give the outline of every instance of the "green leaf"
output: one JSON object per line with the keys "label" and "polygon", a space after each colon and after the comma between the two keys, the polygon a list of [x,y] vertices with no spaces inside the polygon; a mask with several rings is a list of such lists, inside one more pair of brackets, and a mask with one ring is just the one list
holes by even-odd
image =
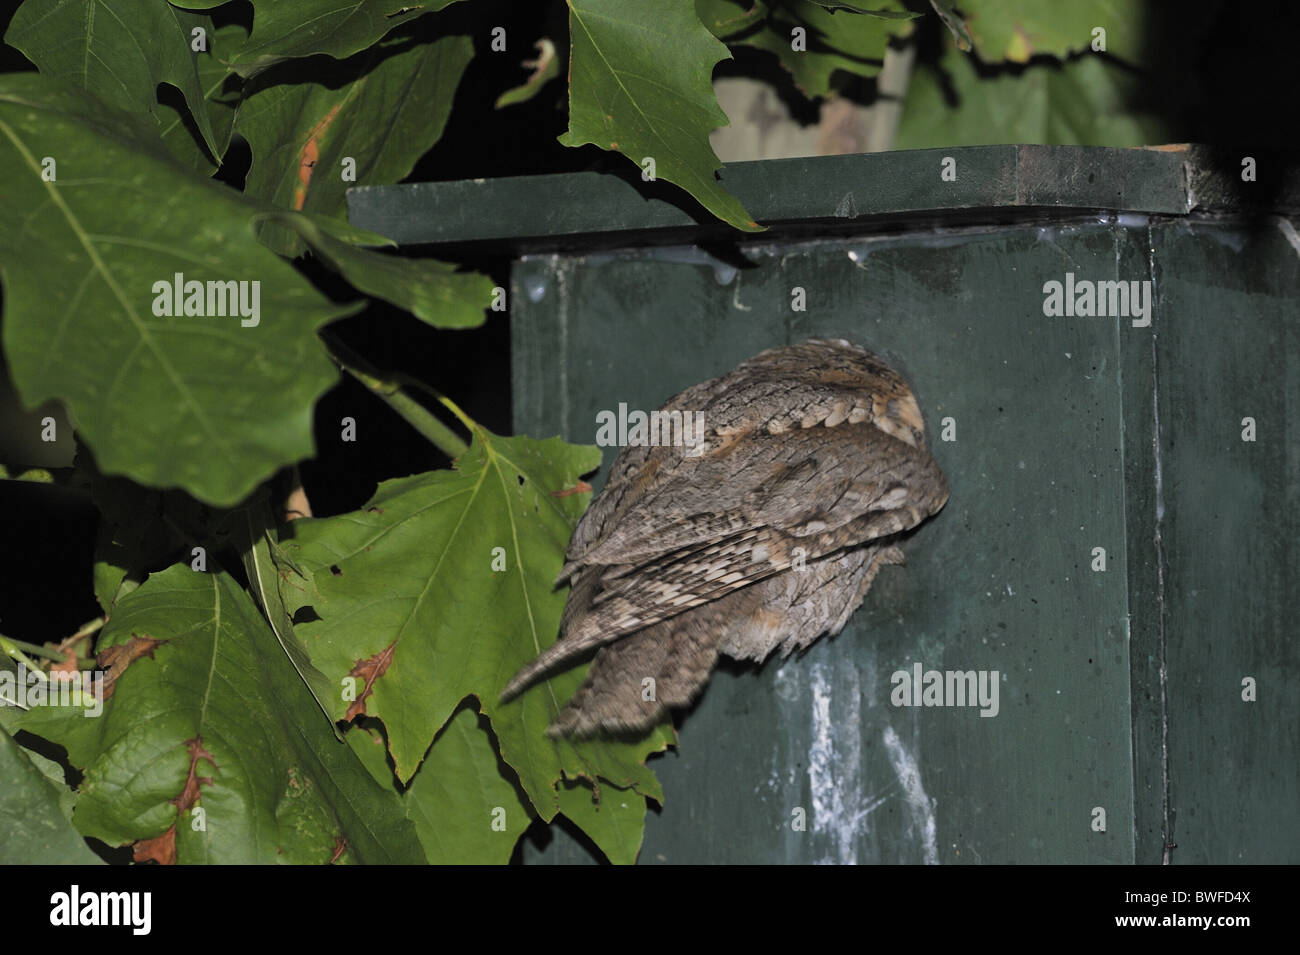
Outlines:
{"label": "green leaf", "polygon": [[352,0],[342,4],[334,0],[252,0],[254,11],[253,31],[248,42],[238,53],[231,64],[240,75],[249,76],[286,59],[322,54],[343,59],[368,48],[393,29],[418,17],[443,9],[456,0],[422,0],[416,2],[397,0]]}
{"label": "green leaf", "polygon": [[501,762],[486,720],[468,703],[461,706],[440,732],[408,788],[401,791],[388,759],[387,743],[380,723],[366,718],[351,727],[346,737],[353,750],[381,785],[399,788],[407,816],[415,824],[427,861],[436,864],[507,864],[519,839],[536,816],[514,783],[515,775]]}
{"label": "green leaf", "polygon": [[768,15],[767,5],[761,0],[696,0],[696,15],[710,32],[720,40],[729,41],[735,36],[763,25]]}
{"label": "green leaf", "polygon": [[[253,81],[239,110],[235,130],[247,139],[254,157],[244,191],[272,207],[311,212],[342,219],[346,216],[345,191],[353,185],[391,185],[408,175],[416,162],[442,135],[458,84],[474,52],[469,37],[453,36],[426,43],[413,43],[411,37],[392,37],[363,54],[333,66],[329,81],[275,82],[272,86]],[[282,229],[278,236],[262,237],[275,251],[294,257],[304,250],[300,239]]]}
{"label": "green leaf", "polygon": [[[0,193],[0,217],[19,226],[0,232],[0,269],[5,285],[3,340],[15,386],[28,407],[54,397],[63,402],[104,473],[120,473],[153,486],[182,486],[202,500],[223,505],[235,503],[274,470],[312,454],[312,405],[337,376],[314,330],[356,308],[332,304],[293,268],[253,240],[257,207],[222,185],[197,178],[173,163],[155,134],[124,114],[32,73],[0,77],[0,159],[10,171],[10,187]],[[177,272],[188,282],[244,282],[249,315],[155,316],[153,308],[171,297],[153,290],[173,282]],[[42,157],[57,158],[57,180],[42,180]],[[250,305],[254,288],[259,292],[257,316]]]}
{"label": "green leaf", "polygon": [[188,533],[203,517],[196,512],[202,506],[183,493],[146,488],[127,479],[106,476],[95,470],[93,462],[80,455],[77,464],[80,471],[89,475],[92,498],[99,513],[92,578],[95,595],[105,615],[111,614],[116,601],[139,586],[151,568],[168,565],[193,546],[193,535]]}
{"label": "green leaf", "polygon": [[[111,614],[118,599],[138,587],[144,576],[144,568],[165,551],[175,549],[180,543],[161,522],[154,519],[154,515],[146,511],[122,518],[120,523],[106,513],[102,514],[97,526],[92,577],[92,585],[97,601],[105,614]],[[162,501],[157,491],[148,493],[158,495],[157,500]]]}
{"label": "green leaf", "polygon": [[693,0],[664,0],[651,4],[629,4],[620,0],[568,0],[571,30],[569,128],[559,141],[566,146],[596,145],[623,153],[640,166],[646,157],[654,159],[657,177],[683,187],[714,215],[743,231],[762,230],[734,196],[725,191],[714,175],[721,165],[707,138],[713,129],[729,124],[712,91],[711,76],[715,63],[731,56],[695,16]]}
{"label": "green leaf", "polygon": [[431,326],[439,328],[473,328],[484,323],[495,285],[490,278],[473,272],[458,272],[455,265],[434,260],[409,258],[362,249],[333,237],[320,228],[321,220],[299,215],[277,218],[305,239],[311,250],[359,291],[383,299],[404,309]]}
{"label": "green leaf", "polygon": [[[911,78],[898,135],[898,149],[1014,143],[1057,145],[1135,146],[1168,141],[1171,131],[1159,116],[1132,111],[1144,81],[1116,63],[1090,55],[1082,55],[1063,63],[1046,63],[1004,70],[992,76],[981,76],[970,56],[957,50],[949,43],[938,69],[948,77],[945,83],[934,69],[920,66]],[[958,102],[951,106],[944,89],[954,90]]]}
{"label": "green leaf", "polygon": [[543,37],[534,44],[539,53],[536,59],[523,61],[524,68],[532,69],[532,73],[524,83],[509,90],[499,96],[494,108],[498,109],[530,100],[546,83],[559,75],[559,61],[554,43],[548,38]]}
{"label": "green leaf", "polygon": [[293,213],[280,210],[270,210],[257,216],[259,230],[266,225],[276,228],[285,226],[298,232],[301,236],[309,238],[319,231],[339,241],[351,245],[372,248],[397,248],[397,243],[383,235],[354,226],[345,220],[312,213]]}
{"label": "green leaf", "polygon": [[1021,0],[964,0],[960,5],[966,16],[966,24],[980,58],[986,62],[1007,61],[1026,64],[1032,56],[1046,54],[1060,58],[1091,48],[1094,28],[1103,28],[1106,34],[1106,52],[1134,63],[1139,62],[1146,35],[1144,28],[1147,13],[1143,4],[1118,2],[1114,0],[1074,0],[1068,3],[1046,4],[1026,4]]}
{"label": "green leaf", "polygon": [[180,90],[211,156],[222,154],[206,108],[204,86],[199,73],[199,55],[191,49],[193,29],[203,29],[210,39],[213,28],[211,18],[176,8],[159,0],[27,0],[17,9],[4,40],[21,51],[48,77],[64,80],[127,112],[152,116],[160,126],[169,118],[157,102],[157,85],[164,82]]}
{"label": "green leaf", "polygon": [[0,465],[0,479],[42,484],[55,484],[55,478],[52,472],[43,468],[29,468],[16,473],[11,473],[7,467]]}
{"label": "green leaf", "polygon": [[49,762],[21,748],[4,729],[0,727],[0,778],[5,782],[0,788],[0,865],[102,864],[70,822],[70,815],[75,796],[72,791],[39,766],[37,761]]}
{"label": "green leaf", "polygon": [[[871,78],[880,72],[890,37],[905,36],[911,32],[913,14],[903,11],[898,0],[888,0],[900,9],[874,11],[876,16],[836,16],[824,5],[808,0],[792,0],[771,12],[760,24],[760,28],[729,38],[732,43],[765,50],[775,55],[800,89],[809,97],[828,96],[836,87],[836,72]],[[726,25],[734,21],[723,13],[727,6],[734,10],[734,0],[708,0],[708,21]],[[804,29],[806,37],[806,50],[792,50],[792,32],[797,28]]]}
{"label": "green leaf", "polygon": [[19,723],[24,711],[15,683],[6,682],[11,680],[16,681],[19,674],[25,675],[25,663],[21,671],[18,662],[11,654],[16,646],[11,639],[0,637],[0,677],[0,698],[0,728],[12,733],[19,731]]}
{"label": "green leaf", "polygon": [[382,787],[401,794],[403,791],[394,774],[388,760],[387,744],[382,731],[382,723],[364,718],[349,726],[344,735],[344,740],[375,781]]}
{"label": "green leaf", "polygon": [[[571,492],[581,475],[599,464],[598,449],[565,445],[558,439],[502,438],[473,425],[473,444],[452,469],[383,482],[365,509],[335,518],[293,521],[282,544],[304,575],[286,582],[286,600],[313,661],[336,685],[351,673],[356,679],[355,701],[336,701],[336,719],[361,710],[384,721],[397,775],[403,781],[411,777],[438,730],[467,696],[474,696],[491,723],[502,753],[540,816],[549,821],[558,809],[556,783],[563,777],[601,778],[662,800],[661,791],[643,760],[672,740],[666,727],[637,742],[558,742],[543,735],[546,726],[581,683],[586,666],[559,673],[504,705],[498,695],[515,670],[556,639],[565,594],[552,586],[567,542],[586,499]],[[303,620],[298,610],[310,606],[316,619]]]}
{"label": "green leaf", "polygon": [[505,864],[510,860],[515,844],[533,821],[530,806],[504,774],[485,721],[469,706],[459,709],[439,734],[404,797],[408,814],[414,823],[428,862],[435,864]]}
{"label": "green leaf", "polygon": [[139,589],[121,599],[99,642],[102,663],[105,648],[118,648],[118,663],[127,660],[99,717],[90,719],[67,707],[33,707],[23,718],[24,729],[66,746],[70,761],[86,771],[73,817],[79,831],[115,845],[174,833],[177,862],[248,863],[323,863],[339,855],[346,861],[404,863],[422,862],[413,825],[405,818],[398,795],[376,783],[348,746],[341,745],[245,591],[224,573],[203,574],[178,565],[150,577]]}
{"label": "green leaf", "polygon": [[[271,510],[265,494],[257,494],[254,502],[238,510],[241,557],[251,590],[280,646],[311,693],[326,720],[333,728],[328,701],[337,694],[337,689],[311,662],[308,654],[293,629],[291,617],[286,608],[281,595],[281,580],[296,570],[279,546],[277,534],[271,518]],[[335,736],[342,740],[342,734],[335,728]]]}
{"label": "green leaf", "polygon": [[607,786],[601,788],[598,793],[589,784],[579,781],[568,781],[559,789],[560,809],[563,815],[585,832],[613,864],[631,864],[635,862],[643,841],[646,799],[634,790]]}
{"label": "green leaf", "polygon": [[191,132],[188,114],[167,103],[160,103],[162,137],[169,150],[184,165],[207,176],[215,173],[229,145],[244,81],[228,67],[227,61],[247,38],[247,31],[240,24],[226,24],[209,34],[207,51],[197,54],[197,68],[207,113],[215,139],[216,157],[211,156]]}
{"label": "green leaf", "polygon": [[128,581],[127,576],[131,569],[133,556],[127,547],[114,540],[111,525],[101,519],[97,530],[92,575],[92,587],[98,603],[105,613],[110,613],[120,595],[139,585],[133,581]]}

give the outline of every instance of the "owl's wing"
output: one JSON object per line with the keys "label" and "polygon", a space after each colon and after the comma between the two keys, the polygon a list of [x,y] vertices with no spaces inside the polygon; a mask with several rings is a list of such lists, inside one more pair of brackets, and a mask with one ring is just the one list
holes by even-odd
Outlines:
{"label": "owl's wing", "polygon": [[[566,565],[556,582],[565,582],[583,562],[607,562],[584,559],[635,511],[644,510],[648,498],[668,496],[668,505],[676,505],[675,496],[685,488],[698,487],[710,498],[696,509],[697,540],[714,531],[721,533],[741,527],[722,518],[715,526],[703,522],[704,516],[717,511],[717,472],[725,474],[739,462],[760,465],[748,452],[774,435],[784,436],[772,445],[770,455],[780,456],[784,441],[801,442],[800,431],[823,435],[827,429],[849,426],[873,427],[915,448],[924,448],[924,423],[915,398],[903,377],[870,352],[842,341],[811,340],[801,344],[768,350],[745,362],[724,376],[692,386],[669,399],[659,412],[692,412],[707,424],[707,456],[693,459],[680,447],[628,446],[619,454],[609,472],[605,486],[581,518],[566,551]],[[702,463],[711,473],[699,479],[694,473]]]}
{"label": "owl's wing", "polygon": [[[573,579],[573,587],[565,608],[560,639],[515,674],[502,693],[503,700],[513,697],[536,678],[560,662],[708,602],[727,596],[746,584],[762,580],[791,566],[790,544],[779,541],[777,532],[765,527],[688,551],[668,554],[663,559],[633,568],[606,568],[598,566],[583,568]],[[772,541],[784,548],[783,555],[770,559],[761,555],[774,552]],[[616,586],[610,587],[606,575],[617,573]]]}
{"label": "owl's wing", "polygon": [[678,459],[669,477],[620,515],[617,523],[568,565],[574,570],[583,565],[639,566],[679,550],[689,550],[729,536],[768,527],[800,537],[823,532],[838,533],[867,514],[896,512],[903,521],[886,534],[909,528],[940,508],[948,495],[944,477],[929,453],[888,435],[870,423],[842,424],[831,427],[819,426],[777,434],[755,431],[704,457]]}
{"label": "owl's wing", "polygon": [[[510,697],[555,664],[787,570],[795,559],[813,560],[841,549],[910,529],[943,506],[948,492],[942,473],[924,449],[910,446],[867,424],[843,425],[778,435],[753,434],[736,442],[734,453],[704,460],[683,473],[684,486],[645,497],[622,516],[610,534],[584,554],[576,568],[561,639],[515,675],[502,696]],[[737,502],[719,510],[719,499]]]}
{"label": "owl's wing", "polygon": [[600,732],[644,732],[665,716],[668,709],[688,706],[706,685],[720,654],[760,662],[779,646],[784,657],[811,644],[821,633],[839,633],[884,564],[903,562],[897,547],[868,546],[850,549],[810,563],[804,572],[781,575],[740,590],[688,613],[673,617],[600,648],[583,684],[548,728],[548,735],[582,737]]}

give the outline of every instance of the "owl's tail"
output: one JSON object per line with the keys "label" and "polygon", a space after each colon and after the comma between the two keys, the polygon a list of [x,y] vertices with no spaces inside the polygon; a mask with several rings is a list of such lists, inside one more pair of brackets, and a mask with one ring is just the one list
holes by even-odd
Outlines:
{"label": "owl's tail", "polygon": [[547,671],[561,662],[608,641],[597,638],[580,641],[561,639],[519,670],[512,678],[501,693],[500,702],[507,702],[516,696]]}

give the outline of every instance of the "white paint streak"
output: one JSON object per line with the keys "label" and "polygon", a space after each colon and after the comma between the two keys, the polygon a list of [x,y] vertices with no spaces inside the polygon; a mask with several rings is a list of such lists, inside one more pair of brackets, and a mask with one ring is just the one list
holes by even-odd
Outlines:
{"label": "white paint streak", "polygon": [[[822,664],[816,662],[811,668],[811,688],[813,696],[812,731],[808,771],[812,801],[812,824],[814,832],[833,836],[842,813],[842,797],[835,784],[833,728],[830,712],[831,692]],[[845,859],[841,848],[839,862],[856,863],[855,855]],[[818,861],[827,864],[836,860],[825,858]]]}
{"label": "white paint streak", "polygon": [[800,691],[798,666],[791,666],[791,661],[787,659],[781,663],[775,672],[775,689],[779,699],[788,704],[796,703],[800,697]]}
{"label": "white paint streak", "polygon": [[1300,254],[1300,236],[1292,223],[1286,218],[1279,216],[1276,221],[1279,229],[1288,242],[1299,256]]}
{"label": "white paint streak", "polygon": [[903,790],[912,818],[912,825],[921,835],[925,865],[938,865],[936,822],[933,801],[927,796],[922,785],[919,766],[914,757],[904,746],[892,726],[887,725],[881,733],[888,758]]}
{"label": "white paint streak", "polygon": [[857,864],[857,838],[862,820],[884,800],[858,802],[863,789],[860,741],[858,735],[860,723],[860,691],[856,670],[851,671],[851,680],[843,703],[833,710],[831,687],[826,664],[819,662],[810,666],[810,682],[813,699],[812,718],[812,739],[808,769],[812,799],[812,829],[830,838],[834,856],[818,860],[823,863]]}

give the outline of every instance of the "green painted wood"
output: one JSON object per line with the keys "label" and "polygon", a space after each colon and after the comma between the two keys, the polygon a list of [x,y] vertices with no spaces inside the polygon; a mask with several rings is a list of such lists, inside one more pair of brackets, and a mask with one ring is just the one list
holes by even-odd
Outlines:
{"label": "green painted wood", "polygon": [[[1020,210],[1050,208],[1105,209],[1121,212],[1182,214],[1190,207],[1183,153],[1089,147],[985,146],[737,163],[726,167],[720,178],[759,222],[776,230],[841,229],[866,220],[957,210]],[[605,248],[632,239],[662,241],[736,238],[734,231],[709,217],[678,189],[665,183],[642,183],[638,168],[626,173],[585,173],[352,188],[347,195],[350,222],[404,244],[495,243],[518,249],[545,247]],[[955,180],[942,177],[946,159],[951,159]]]}
{"label": "green painted wood", "polygon": [[[1164,754],[1165,700],[1161,678],[1163,658],[1161,604],[1166,560],[1163,541],[1157,538],[1156,420],[1157,370],[1156,330],[1163,326],[1167,313],[1158,293],[1153,304],[1152,328],[1144,335],[1127,334],[1120,336],[1124,407],[1122,445],[1124,465],[1130,648],[1130,697],[1132,717],[1134,792],[1133,827],[1137,863],[1161,863],[1165,834],[1165,759]],[[1156,281],[1150,256],[1151,227],[1140,224],[1116,233],[1117,273]]]}
{"label": "green painted wood", "polygon": [[[1295,863],[1300,855],[1300,769],[1296,763],[1300,747],[1300,656],[1295,639],[1298,604],[1296,512],[1300,448],[1300,380],[1296,299],[1300,284],[1300,242],[1289,223],[1270,219],[1248,226],[1238,223],[1172,223],[1152,236],[1162,301],[1158,338],[1163,476],[1169,768],[1175,862]],[[1242,680],[1257,681],[1257,701],[1243,702]],[[1256,420],[1256,441],[1242,441],[1244,417]]]}
{"label": "green painted wood", "polygon": [[[788,662],[723,668],[682,726],[681,746],[658,763],[669,803],[649,819],[642,862],[1160,862],[1169,830],[1172,862],[1295,862],[1298,793],[1295,671],[1295,535],[1283,531],[1297,501],[1296,251],[1286,226],[1134,220],[992,229],[739,248],[754,266],[737,272],[689,247],[522,258],[514,270],[516,426],[529,433],[592,442],[596,412],[622,402],[644,409],[762,349],[814,335],[844,335],[880,351],[913,381],[953,494],[947,509],[906,544],[909,566],[887,570],[843,634]],[[892,707],[889,674],[919,661],[936,669],[997,669],[1004,678],[997,718],[958,709]],[[1154,281],[1152,326],[1136,329],[1129,318],[1050,318],[1043,316],[1043,282],[1078,277]],[[586,859],[585,850],[560,834],[532,862]],[[1255,444],[1240,442],[1241,416],[1264,422]],[[810,813],[808,832],[791,831],[789,814],[798,806]],[[809,312],[790,312],[790,289],[808,290]],[[1241,701],[1241,677],[1258,679],[1259,701]],[[957,441],[939,441],[940,421],[955,420]],[[1093,547],[1106,548],[1107,570],[1092,571]],[[1097,808],[1106,810],[1106,833],[1091,827]]]}
{"label": "green painted wood", "polygon": [[[1059,320],[1042,316],[1043,276],[1063,278],[1067,267],[1098,278],[1115,276],[1118,227],[979,231],[937,239],[926,236],[743,249],[758,264],[720,283],[711,264],[684,250],[523,259],[517,267],[514,310],[518,427],[591,443],[597,411],[619,405],[649,409],[683,386],[721,372],[765,347],[819,335],[844,335],[879,351],[913,381],[953,494],[947,509],[906,545],[909,566],[884,573],[845,633],[795,660],[720,671],[683,728],[680,748],[659,765],[669,802],[648,824],[643,862],[1128,862],[1135,859],[1122,432],[1121,330],[1113,319]],[[890,675],[919,661],[928,669],[1000,671],[1000,713],[988,719],[969,709],[892,707]],[[808,289],[809,312],[790,312],[790,288]],[[792,832],[789,822],[796,806],[809,812],[808,832]],[[1107,572],[1088,569],[1095,545],[1108,551]],[[957,441],[937,440],[945,416],[956,421]],[[1107,832],[1090,830],[1094,806],[1107,811]]]}

